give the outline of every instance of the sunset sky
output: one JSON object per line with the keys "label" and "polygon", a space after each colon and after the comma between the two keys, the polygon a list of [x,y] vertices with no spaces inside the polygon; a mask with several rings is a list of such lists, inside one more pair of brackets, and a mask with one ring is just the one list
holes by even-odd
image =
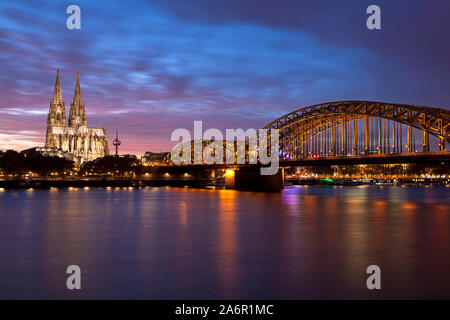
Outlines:
{"label": "sunset sky", "polygon": [[[86,105],[88,126],[97,127],[105,126],[109,133],[110,147],[117,127],[123,143],[121,153],[142,154],[146,151],[165,151],[171,148],[170,136],[173,130],[179,128],[193,129],[193,120],[203,120],[203,128],[259,128],[288,112],[304,106],[337,100],[368,100],[405,103],[445,108],[450,107],[450,0],[371,1],[299,0],[158,0],[97,1],[2,0],[0,4],[0,149],[23,149],[44,144],[47,114],[56,76],[56,69],[60,69],[63,98],[68,113],[73,97],[76,73],[80,72],[82,96]],[[366,29],[366,7],[374,3],[381,7],[382,30]],[[81,8],[81,30],[67,30],[66,25],[66,7],[74,3]]]}

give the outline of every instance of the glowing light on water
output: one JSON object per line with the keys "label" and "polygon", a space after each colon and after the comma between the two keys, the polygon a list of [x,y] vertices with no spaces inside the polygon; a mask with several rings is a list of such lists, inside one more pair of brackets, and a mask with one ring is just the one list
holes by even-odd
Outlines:
{"label": "glowing light on water", "polygon": [[417,209],[418,206],[416,204],[412,203],[404,203],[402,206],[402,208],[409,210],[413,210]]}

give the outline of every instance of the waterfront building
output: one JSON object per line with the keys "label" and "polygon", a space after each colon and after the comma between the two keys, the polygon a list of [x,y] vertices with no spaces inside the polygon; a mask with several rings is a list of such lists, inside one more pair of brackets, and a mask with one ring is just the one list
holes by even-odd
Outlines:
{"label": "waterfront building", "polygon": [[20,153],[25,155],[26,156],[32,156],[36,154],[39,154],[43,156],[64,158],[70,161],[74,161],[75,166],[79,166],[81,163],[82,158],[73,154],[58,148],[52,147],[35,147],[33,148],[27,149],[20,152]]}
{"label": "waterfront building", "polygon": [[163,164],[165,161],[170,152],[153,152],[147,151],[143,157],[142,156],[142,161],[144,165],[148,165]]}

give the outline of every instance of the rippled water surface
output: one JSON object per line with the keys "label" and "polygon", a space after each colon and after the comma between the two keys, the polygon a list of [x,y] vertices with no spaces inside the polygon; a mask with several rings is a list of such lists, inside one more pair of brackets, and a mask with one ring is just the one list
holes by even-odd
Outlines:
{"label": "rippled water surface", "polygon": [[[450,187],[365,187],[290,187],[277,194],[182,188],[112,189],[9,190],[0,192],[0,298],[62,298],[223,299],[376,298],[450,298]],[[373,264],[380,265],[382,273],[382,290],[374,292],[366,289],[366,267]],[[75,264],[82,269],[82,291],[69,291],[66,287],[66,267]]]}

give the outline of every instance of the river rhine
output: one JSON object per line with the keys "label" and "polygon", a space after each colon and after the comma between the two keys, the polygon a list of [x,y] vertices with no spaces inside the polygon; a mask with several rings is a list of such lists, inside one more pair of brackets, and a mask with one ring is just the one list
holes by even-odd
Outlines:
{"label": "river rhine", "polygon": [[[450,298],[450,187],[388,186],[331,187],[293,186],[275,194],[188,188],[99,189],[0,190],[0,298],[63,299],[97,298],[128,299],[311,299],[318,298],[333,299]],[[66,267],[77,264],[81,269],[81,290],[68,290],[66,286]],[[368,290],[366,286],[366,267],[377,264],[381,269],[381,290]]]}

